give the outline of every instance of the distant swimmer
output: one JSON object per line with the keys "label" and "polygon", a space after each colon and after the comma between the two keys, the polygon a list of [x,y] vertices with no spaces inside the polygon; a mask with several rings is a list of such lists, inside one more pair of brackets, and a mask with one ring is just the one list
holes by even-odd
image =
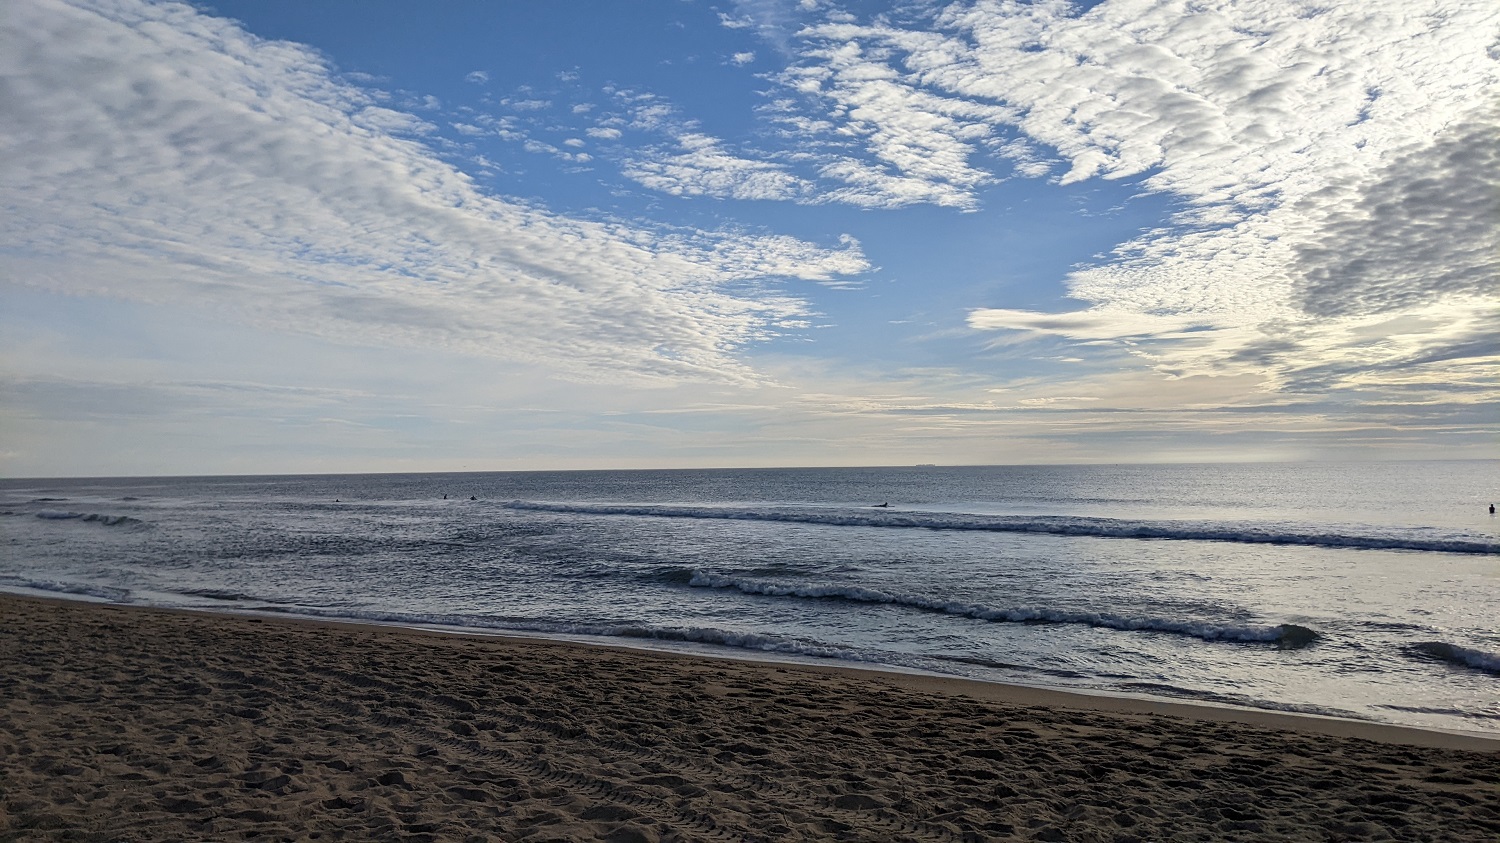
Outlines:
{"label": "distant swimmer", "polygon": [[446,494],[443,495],[443,500],[447,500],[448,499],[448,495]]}
{"label": "distant swimmer", "polygon": [[476,501],[477,499],[477,497],[471,495],[470,500],[472,501]]}
{"label": "distant swimmer", "polygon": [[889,502],[884,502],[873,507],[875,508],[886,508],[890,507]]}
{"label": "distant swimmer", "polygon": [[1489,506],[1489,514],[1494,515],[1496,512],[1496,507],[1492,502]]}

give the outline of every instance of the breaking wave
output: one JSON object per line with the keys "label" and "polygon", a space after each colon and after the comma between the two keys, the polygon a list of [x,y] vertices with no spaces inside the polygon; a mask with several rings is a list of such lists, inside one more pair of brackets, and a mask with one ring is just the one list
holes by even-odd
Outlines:
{"label": "breaking wave", "polygon": [[60,510],[43,509],[36,512],[35,517],[50,520],[76,520],[84,522],[93,522],[108,526],[130,526],[143,525],[147,523],[139,519],[128,516],[96,513],[88,513]]}
{"label": "breaking wave", "polygon": [[1500,654],[1485,651],[1444,642],[1424,642],[1409,646],[1409,652],[1416,657],[1429,660],[1436,660],[1492,674],[1500,675]]}
{"label": "breaking wave", "polygon": [[990,622],[1046,624],[1077,624],[1123,631],[1146,631],[1182,635],[1206,641],[1223,641],[1253,643],[1273,643],[1284,649],[1298,649],[1314,643],[1319,637],[1315,631],[1295,624],[1265,625],[1228,625],[1189,620],[1035,608],[998,608],[921,596],[897,594],[854,586],[822,585],[792,585],[713,575],[695,571],[688,585],[695,587],[736,590],[746,594],[837,600],[860,603],[896,605]]}
{"label": "breaking wave", "polygon": [[89,583],[74,583],[61,581],[29,579],[6,576],[0,579],[0,586],[92,598],[118,603],[128,602],[133,592],[125,588]]}
{"label": "breaking wave", "polygon": [[1072,516],[1014,516],[874,509],[826,509],[807,507],[739,507],[555,503],[514,500],[501,505],[507,509],[542,512],[799,523],[812,525],[1024,533],[1090,537],[1205,541],[1480,554],[1500,553],[1500,542],[1484,537],[1430,535],[1423,530],[1394,528],[1357,532],[1349,527],[1228,522],[1151,521]]}

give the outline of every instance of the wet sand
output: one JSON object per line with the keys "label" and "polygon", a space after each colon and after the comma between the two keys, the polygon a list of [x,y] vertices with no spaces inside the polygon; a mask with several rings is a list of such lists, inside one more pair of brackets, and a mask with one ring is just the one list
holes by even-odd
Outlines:
{"label": "wet sand", "polygon": [[1040,840],[1044,841],[1345,840],[1493,841],[1500,838],[1500,741],[1347,721],[1064,693],[908,675],[706,658],[537,640],[443,635],[391,628],[114,607],[0,595],[0,840],[124,840]]}

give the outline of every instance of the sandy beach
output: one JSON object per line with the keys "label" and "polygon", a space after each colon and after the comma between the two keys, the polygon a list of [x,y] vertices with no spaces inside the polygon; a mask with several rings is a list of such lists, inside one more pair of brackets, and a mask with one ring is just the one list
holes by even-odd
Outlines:
{"label": "sandy beach", "polygon": [[1347,721],[1061,693],[918,676],[704,658],[536,640],[442,635],[391,628],[140,609],[0,596],[0,840],[862,840],[1040,840],[1044,841],[1349,840],[1486,841],[1500,839],[1500,741]]}

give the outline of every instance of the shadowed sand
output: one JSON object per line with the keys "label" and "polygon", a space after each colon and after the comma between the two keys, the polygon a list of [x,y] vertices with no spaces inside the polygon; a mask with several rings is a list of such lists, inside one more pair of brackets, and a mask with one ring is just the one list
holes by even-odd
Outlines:
{"label": "shadowed sand", "polygon": [[0,840],[797,840],[1041,840],[1045,841],[1340,840],[1492,841],[1500,835],[1500,741],[1360,723],[1077,695],[914,676],[700,658],[543,641],[435,635],[386,628],[98,606],[0,595]]}

